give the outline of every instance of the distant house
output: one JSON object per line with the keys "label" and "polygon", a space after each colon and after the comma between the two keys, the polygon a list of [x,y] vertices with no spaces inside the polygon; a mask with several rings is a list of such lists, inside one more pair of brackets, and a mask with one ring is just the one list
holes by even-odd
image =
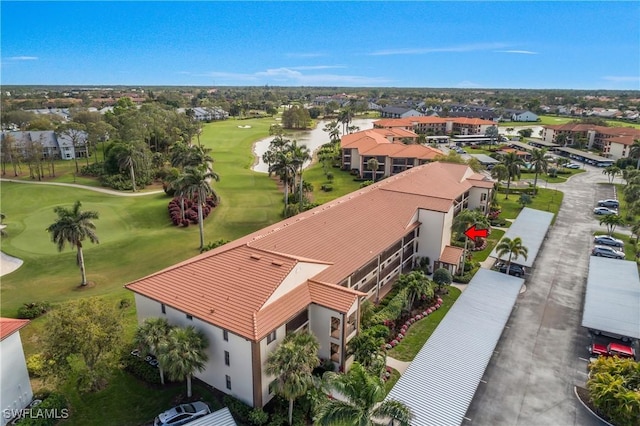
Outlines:
{"label": "distant house", "polygon": [[6,138],[11,138],[13,142],[13,148],[24,157],[28,157],[33,155],[34,150],[41,151],[41,159],[59,159],[68,160],[90,156],[86,144],[88,136],[86,132],[78,130],[68,134],[59,134],[53,131],[3,131],[1,134],[1,139],[4,143]]}
{"label": "distant house", "polygon": [[178,109],[178,112],[187,114],[195,120],[200,121],[208,122],[220,120],[224,120],[229,118],[229,113],[226,111],[218,107],[196,107],[192,108],[182,108]]}
{"label": "distant house", "polygon": [[[417,144],[418,135],[411,131],[399,128],[384,129],[380,128],[372,129],[353,133],[343,136],[341,140],[342,158],[342,168],[349,170],[358,170],[360,177],[377,181],[383,177],[397,174],[409,169],[433,160],[439,155],[443,155],[442,151],[434,148]],[[374,171],[368,169],[368,161],[373,158],[378,161],[378,168]]]}
{"label": "distant house", "polygon": [[373,124],[375,128],[402,128],[408,130],[412,130],[419,134],[432,135],[444,135],[453,133],[459,135],[484,135],[487,128],[496,125],[493,121],[474,118],[461,117],[459,118],[426,116],[421,116],[419,117],[410,117],[402,119],[383,119],[375,121]]}
{"label": "distant house", "polygon": [[539,116],[530,111],[526,110],[510,109],[505,109],[504,113],[501,118],[505,121],[528,122],[536,122],[539,120]]}
{"label": "distant house", "polygon": [[422,114],[414,109],[406,107],[401,107],[389,106],[381,109],[381,118],[402,118],[422,116]]}
{"label": "distant house", "polygon": [[11,410],[19,410],[23,409],[31,402],[33,395],[28,373],[22,344],[19,332],[29,321],[25,320],[5,318],[0,318],[0,408],[2,412],[0,424],[4,426],[12,419]]}
{"label": "distant house", "polygon": [[570,146],[574,145],[576,141],[581,140],[585,142],[586,148],[599,150],[604,157],[616,160],[622,158],[628,158],[630,151],[630,147],[636,139],[640,139],[640,129],[636,129],[628,127],[609,127],[586,124],[567,123],[563,125],[552,125],[544,126],[543,131],[543,139],[547,142],[557,142],[560,135],[563,135],[564,141],[563,146]]}

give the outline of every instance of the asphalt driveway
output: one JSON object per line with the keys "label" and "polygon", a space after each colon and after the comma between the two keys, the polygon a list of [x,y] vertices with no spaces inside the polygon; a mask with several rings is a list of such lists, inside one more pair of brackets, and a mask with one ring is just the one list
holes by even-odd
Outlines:
{"label": "asphalt driveway", "polygon": [[[573,385],[585,386],[588,333],[580,325],[593,232],[601,228],[591,212],[597,200],[614,196],[610,185],[597,185],[598,182],[608,182],[600,169],[587,166],[588,172],[573,176],[568,182],[554,186],[564,192],[564,199],[555,223],[551,228],[526,283],[528,290],[519,296],[510,319],[484,376],[485,383],[480,384],[468,412],[465,424],[482,425],[571,425],[582,426],[601,425],[580,404],[574,394]],[[526,235],[521,235],[523,241],[526,246]]]}

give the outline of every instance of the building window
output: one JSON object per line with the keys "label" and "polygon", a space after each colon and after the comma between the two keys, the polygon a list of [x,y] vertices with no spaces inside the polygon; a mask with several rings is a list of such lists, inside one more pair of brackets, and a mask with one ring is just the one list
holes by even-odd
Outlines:
{"label": "building window", "polygon": [[224,376],[226,377],[226,388],[230,390],[232,389],[231,384],[231,379],[229,375]]}
{"label": "building window", "polygon": [[229,339],[228,332],[227,330],[223,330],[223,339],[224,341],[228,341]]}
{"label": "building window", "polygon": [[166,314],[166,308],[165,304],[161,304],[161,310],[162,314]]}
{"label": "building window", "polygon": [[340,318],[335,317],[331,317],[331,336],[335,338],[340,338],[341,333],[340,332],[340,327],[341,323]]}
{"label": "building window", "polygon": [[487,195],[486,193],[482,193],[481,196],[481,201],[485,201],[487,199]]}
{"label": "building window", "polygon": [[276,330],[273,330],[267,337],[267,344],[269,344],[275,340],[276,338]]}
{"label": "building window", "polygon": [[192,315],[188,314],[186,314],[186,318],[189,320],[193,320],[193,319]]}
{"label": "building window", "polygon": [[224,351],[225,364],[226,366],[230,366],[230,355],[228,351]]}

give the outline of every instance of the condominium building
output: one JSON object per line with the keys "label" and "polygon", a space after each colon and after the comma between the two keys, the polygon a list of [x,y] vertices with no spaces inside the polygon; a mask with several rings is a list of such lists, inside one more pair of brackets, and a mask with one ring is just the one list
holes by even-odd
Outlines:
{"label": "condominium building", "polygon": [[346,344],[359,332],[361,303],[367,298],[375,301],[384,296],[401,273],[409,272],[417,260],[428,257],[429,263],[456,270],[463,260],[461,250],[449,246],[454,215],[466,208],[487,211],[493,185],[492,181],[474,172],[466,165],[435,162],[415,167],[325,204],[272,225],[222,246],[128,284],[127,288],[134,292],[139,322],[151,317],[165,317],[173,325],[193,325],[207,335],[209,359],[203,372],[195,374],[203,381],[256,407],[262,407],[274,396],[272,384],[275,378],[265,373],[265,360],[289,332],[307,330],[316,336],[320,344],[319,357],[333,361],[338,369],[348,369],[353,359],[347,355]]}

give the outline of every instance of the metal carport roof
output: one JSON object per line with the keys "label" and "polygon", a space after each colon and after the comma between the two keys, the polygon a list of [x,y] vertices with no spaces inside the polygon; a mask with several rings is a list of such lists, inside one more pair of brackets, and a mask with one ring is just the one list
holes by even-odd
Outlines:
{"label": "metal carport roof", "polygon": [[189,426],[237,426],[228,408],[225,407],[210,414],[203,417],[197,419],[188,423]]}
{"label": "metal carport roof", "polygon": [[524,280],[486,269],[481,268],[411,363],[408,368],[391,390],[385,399],[400,400],[410,408],[414,416],[412,426],[435,426],[460,425],[463,420],[509,317]]}
{"label": "metal carport roof", "polygon": [[635,262],[604,258],[592,256],[589,265],[589,269],[582,321],[582,326],[588,328],[640,340],[640,280],[637,266]]}
{"label": "metal carport roof", "polygon": [[[541,247],[554,216],[553,213],[524,207],[516,219],[507,230],[503,238],[508,238],[512,239],[520,237],[524,246],[528,249],[527,260],[520,256],[516,259],[512,258],[512,262],[527,267],[531,267],[536,259],[538,252]],[[490,254],[491,257],[498,258],[497,251],[495,247]],[[507,254],[500,259],[507,260],[508,258]]]}

